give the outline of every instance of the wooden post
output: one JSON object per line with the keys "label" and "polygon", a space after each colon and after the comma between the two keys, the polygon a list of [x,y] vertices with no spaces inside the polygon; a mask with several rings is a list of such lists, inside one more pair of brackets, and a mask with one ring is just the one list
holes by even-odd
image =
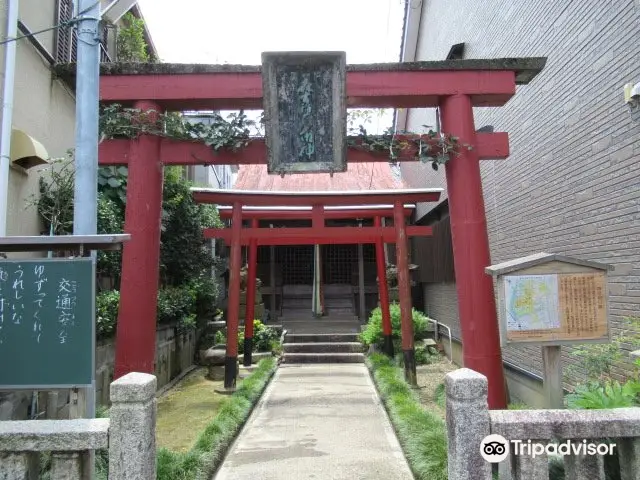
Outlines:
{"label": "wooden post", "polygon": [[[384,341],[384,352],[393,359],[394,355],[394,349],[392,337],[392,328],[390,316],[389,297],[386,269],[387,264],[385,258],[384,243],[381,236],[376,242],[376,258],[379,294]],[[374,219],[374,226],[378,227],[381,226],[381,218],[377,215]]]}
{"label": "wooden post", "polygon": [[[320,316],[327,314],[326,313],[324,306],[322,275],[322,268],[321,245],[315,243],[314,248],[314,283],[316,278],[318,282],[317,299],[317,304],[313,303],[312,310],[316,314],[320,313]],[[321,204],[314,204],[312,207],[312,228],[325,228],[324,210],[324,206]],[[317,306],[320,306],[319,311],[315,311]]]}
{"label": "wooden post", "polygon": [[397,271],[401,318],[401,331],[405,378],[410,385],[416,386],[417,382],[412,317],[412,308],[410,284],[408,254],[408,245],[403,208],[403,203],[397,200],[394,205],[394,224],[396,231],[396,241]]}
{"label": "wooden post", "polygon": [[[121,293],[116,338],[115,380],[130,372],[154,374],[157,310],[157,303],[163,181],[163,166],[160,160],[160,137],[151,135],[142,135],[137,139],[131,141],[130,157],[128,168],[127,198],[124,230],[131,235],[131,240],[124,244],[122,258]],[[151,102],[141,101],[133,105],[140,110],[160,112],[160,108]]]}
{"label": "wooden post", "polygon": [[49,391],[45,393],[47,394],[46,401],[46,414],[45,418],[49,420],[54,420],[58,419],[58,391]]}
{"label": "wooden post", "polygon": [[[363,245],[361,242],[358,246],[358,272],[359,294],[359,316],[360,320],[366,322],[366,312],[364,272],[364,264]],[[362,226],[362,222],[360,222],[360,226]]]}
{"label": "wooden post", "polygon": [[241,247],[240,240],[242,225],[242,204],[238,202],[233,204],[232,225],[232,235],[229,267],[230,271],[227,328],[227,339],[225,367],[224,389],[235,389],[237,373],[237,357],[238,347],[237,342],[239,318],[240,284],[241,254]]}
{"label": "wooden post", "polygon": [[561,346],[542,346],[543,372],[543,386],[547,402],[547,408],[554,409],[564,409],[564,399],[562,379]]}
{"label": "wooden post", "polygon": [[[277,295],[276,291],[275,260],[275,246],[270,246],[270,256],[269,254],[270,262],[270,276],[271,298],[271,308],[272,312],[275,312],[277,308]],[[270,224],[270,228],[273,228],[273,224]]]}
{"label": "wooden post", "polygon": [[[389,263],[389,254],[387,245],[383,242],[384,255],[385,265],[388,265]],[[381,220],[381,225],[384,227],[386,227],[386,217],[382,217]]]}
{"label": "wooden post", "polygon": [[[257,240],[253,239],[250,243],[249,247],[248,260],[247,284],[246,299],[245,331],[243,363],[248,368],[252,363],[253,333],[253,323],[255,310],[257,263]],[[252,219],[250,223],[252,228],[258,228],[258,219]]]}
{"label": "wooden post", "polygon": [[461,146],[456,155],[452,155],[445,166],[449,204],[456,284],[458,296],[460,324],[462,335],[464,366],[488,377],[489,394],[488,399],[490,409],[506,409],[506,393],[495,299],[492,280],[483,270],[491,264],[479,160],[474,122],[472,101],[469,95],[457,94],[442,98],[440,105],[443,131],[459,139],[459,143],[472,146],[471,151]]}

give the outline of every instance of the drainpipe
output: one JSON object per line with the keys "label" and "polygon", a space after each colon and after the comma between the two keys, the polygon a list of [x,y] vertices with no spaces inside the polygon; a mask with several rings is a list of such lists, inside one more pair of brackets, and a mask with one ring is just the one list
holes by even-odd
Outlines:
{"label": "drainpipe", "polygon": [[[7,236],[8,185],[9,187],[10,156],[13,104],[16,55],[16,40],[5,43],[5,51],[2,116],[0,130],[0,236]],[[13,39],[17,38],[18,18],[18,0],[8,0],[6,39]]]}

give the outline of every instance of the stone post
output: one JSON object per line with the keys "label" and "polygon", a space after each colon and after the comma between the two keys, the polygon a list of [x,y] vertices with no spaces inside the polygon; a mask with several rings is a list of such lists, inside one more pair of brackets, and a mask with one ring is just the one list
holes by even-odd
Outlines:
{"label": "stone post", "polygon": [[640,476],[640,438],[617,438],[617,445],[619,457],[620,470],[620,476],[621,480],[637,480]]}
{"label": "stone post", "polygon": [[85,480],[93,477],[87,471],[83,471],[83,460],[82,456],[88,456],[88,452],[52,452],[51,479],[62,480]]}
{"label": "stone post", "polygon": [[31,480],[29,468],[29,461],[28,454],[24,452],[0,452],[0,478],[8,480]]}
{"label": "stone post", "polygon": [[111,383],[110,396],[112,404],[110,411],[109,450],[109,480],[146,480],[156,478],[156,446],[155,437],[156,415],[156,401],[155,397],[157,381],[155,376],[142,373],[130,373]]}
{"label": "stone post", "polygon": [[486,377],[470,369],[463,368],[447,374],[445,379],[446,399],[446,417],[448,440],[448,480],[491,480],[491,465],[483,459],[480,452],[481,442],[490,432],[490,420],[487,401],[488,389],[488,383]]}
{"label": "stone post", "polygon": [[[565,471],[565,480],[571,480],[594,479],[604,479],[604,458],[599,455],[585,455],[581,454],[575,455],[571,454],[564,457]],[[579,438],[571,438],[572,443],[577,444],[581,443],[583,439]],[[599,439],[587,439],[589,443],[598,443]],[[585,421],[585,426],[589,425]]]}

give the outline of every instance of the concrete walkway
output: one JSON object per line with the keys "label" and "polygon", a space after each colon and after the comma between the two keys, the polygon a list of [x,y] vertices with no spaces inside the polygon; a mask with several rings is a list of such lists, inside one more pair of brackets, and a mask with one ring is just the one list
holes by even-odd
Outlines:
{"label": "concrete walkway", "polygon": [[409,480],[413,478],[366,367],[362,364],[318,364],[281,366],[229,453],[214,480],[302,480],[306,479],[327,480]]}

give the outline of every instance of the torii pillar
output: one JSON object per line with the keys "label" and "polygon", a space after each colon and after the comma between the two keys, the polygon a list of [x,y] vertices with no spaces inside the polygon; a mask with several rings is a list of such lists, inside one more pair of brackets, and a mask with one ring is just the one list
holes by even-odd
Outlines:
{"label": "torii pillar", "polygon": [[[384,351],[389,357],[394,358],[394,348],[392,336],[392,326],[390,316],[389,296],[386,270],[387,266],[385,261],[384,244],[383,238],[381,236],[376,242],[376,258],[378,282],[380,306],[381,310],[384,345]],[[382,227],[381,217],[377,215],[374,219],[374,226],[378,227]]]}
{"label": "torii pillar", "polygon": [[[128,164],[128,182],[127,187],[124,231],[131,234],[131,240],[124,244],[122,258],[122,269],[120,301],[116,337],[116,359],[114,379],[131,372],[154,373],[157,307],[162,200],[163,196],[163,166],[160,153],[161,137],[142,134],[139,138],[130,140],[130,158]],[[133,107],[142,111],[163,111],[154,102],[139,101]]]}
{"label": "torii pillar", "polygon": [[[453,155],[445,165],[449,206],[460,323],[463,345],[463,365],[484,375],[488,378],[488,405],[490,409],[506,409],[506,393],[497,316],[492,277],[485,274],[485,268],[491,264],[478,152],[476,148],[469,150],[461,145],[458,155]],[[440,106],[443,131],[459,139],[460,144],[477,145],[472,101],[469,95],[459,94],[441,98]]]}
{"label": "torii pillar", "polygon": [[[244,349],[243,360],[243,365],[248,368],[252,363],[252,356],[254,327],[253,323],[254,319],[257,278],[257,241],[253,238],[249,244],[247,280],[246,295],[244,340],[243,351]],[[258,228],[258,220],[254,218],[250,222],[251,228]]]}

